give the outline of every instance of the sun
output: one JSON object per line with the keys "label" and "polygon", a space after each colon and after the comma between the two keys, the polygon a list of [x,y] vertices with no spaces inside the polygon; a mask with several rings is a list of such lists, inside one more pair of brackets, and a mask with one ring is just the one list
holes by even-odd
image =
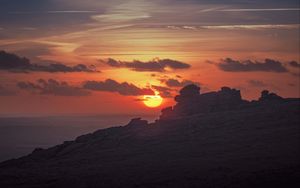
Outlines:
{"label": "sun", "polygon": [[144,99],[143,101],[146,106],[152,108],[159,107],[162,103],[163,99],[159,94],[158,92],[155,92],[155,95],[144,95]]}

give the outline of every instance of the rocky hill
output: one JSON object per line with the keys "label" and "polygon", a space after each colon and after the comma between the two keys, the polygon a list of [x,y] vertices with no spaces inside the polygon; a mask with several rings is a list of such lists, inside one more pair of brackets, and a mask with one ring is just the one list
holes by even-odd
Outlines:
{"label": "rocky hill", "polygon": [[250,102],[242,99],[239,91],[225,87],[216,92],[200,94],[200,88],[194,85],[189,85],[182,89],[176,99],[177,105],[162,110],[162,114],[156,122],[150,123],[139,118],[131,120],[128,125],[100,130],[90,134],[80,136],[73,141],[67,141],[60,145],[47,149],[38,148],[27,156],[0,163],[0,187],[43,187],[47,188],[62,187],[123,187],[170,187],[174,188],[195,187],[245,187],[298,187],[300,175],[300,142],[299,120],[300,108],[300,99],[285,99],[264,90],[259,100]]}

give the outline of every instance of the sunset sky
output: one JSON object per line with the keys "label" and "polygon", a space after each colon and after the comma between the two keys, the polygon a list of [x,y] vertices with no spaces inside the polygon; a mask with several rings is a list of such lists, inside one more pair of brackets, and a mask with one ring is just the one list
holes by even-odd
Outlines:
{"label": "sunset sky", "polygon": [[[285,97],[300,97],[299,83],[300,73],[299,55],[300,9],[298,0],[273,1],[269,0],[159,0],[14,0],[0,0],[0,116],[11,116],[81,114],[158,114],[161,108],[174,104],[173,98],[181,87],[187,84],[194,83],[200,85],[202,93],[217,90],[224,86],[240,89],[243,98],[250,100],[257,99],[264,88]],[[155,90],[163,99],[162,105],[157,108],[149,108],[143,103],[144,95],[154,95]]]}

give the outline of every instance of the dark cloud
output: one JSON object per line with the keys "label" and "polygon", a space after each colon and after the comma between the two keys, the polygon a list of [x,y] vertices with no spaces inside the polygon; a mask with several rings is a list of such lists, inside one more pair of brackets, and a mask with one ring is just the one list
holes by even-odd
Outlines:
{"label": "dark cloud", "polygon": [[74,86],[69,85],[67,82],[60,82],[56,80],[52,79],[46,80],[42,79],[38,79],[35,83],[29,82],[18,82],[17,85],[20,89],[29,91],[43,95],[47,95],[64,96],[87,96],[91,94],[90,92],[82,88]]}
{"label": "dark cloud", "polygon": [[178,61],[169,59],[165,59],[159,60],[161,59],[155,59],[151,61],[146,62],[138,61],[140,60],[135,60],[131,62],[128,62],[118,61],[114,59],[109,58],[107,61],[105,61],[106,64],[112,67],[123,68],[128,68],[135,71],[139,71],[144,72],[142,71],[157,72],[162,72],[166,71],[167,68],[174,69],[187,69],[191,67],[191,65]]}
{"label": "dark cloud", "polygon": [[79,64],[74,66],[68,66],[60,63],[54,62],[48,63],[44,65],[36,64],[32,64],[29,59],[28,59],[24,57],[20,57],[14,54],[5,52],[6,51],[0,51],[0,70],[4,70],[18,73],[25,72],[51,72],[49,73],[62,72],[66,73],[69,72],[99,72],[94,69],[94,67],[89,67],[83,64]]}
{"label": "dark cloud", "polygon": [[152,88],[157,91],[158,91],[161,97],[166,98],[170,98],[172,97],[172,93],[171,93],[173,90],[167,87],[152,85],[151,88]]}
{"label": "dark cloud", "polygon": [[100,91],[115,92],[125,96],[129,96],[148,95],[152,95],[155,93],[149,88],[140,88],[134,85],[135,84],[126,83],[128,82],[118,83],[117,81],[110,79],[108,79],[104,81],[87,81],[83,84],[83,88],[96,91]]}
{"label": "dark cloud", "polygon": [[291,73],[293,76],[300,77],[300,73],[291,72],[293,73]]}
{"label": "dark cloud", "polygon": [[147,99],[136,98],[135,100],[134,98],[134,101],[138,101],[139,102],[143,101],[147,101]]}
{"label": "dark cloud", "polygon": [[296,68],[300,68],[300,63],[299,63],[295,61],[291,61],[290,63],[289,61],[289,65]]}
{"label": "dark cloud", "polygon": [[297,85],[293,83],[288,83],[288,86],[293,87],[295,87]]}
{"label": "dark cloud", "polygon": [[269,86],[269,85],[261,81],[257,80],[248,80],[247,83],[252,86],[257,87],[265,87]]}
{"label": "dark cloud", "polygon": [[265,61],[264,62],[252,61],[251,60],[243,61],[234,60],[230,58],[223,59],[222,62],[216,64],[221,70],[229,72],[250,72],[257,71],[274,72],[281,73],[288,72],[288,70],[282,65],[284,64],[279,61],[278,61],[270,59],[265,59]]}
{"label": "dark cloud", "polygon": [[190,84],[200,85],[200,83],[191,81],[192,80],[186,80],[178,81],[180,80],[169,78],[171,79],[161,79],[160,81],[165,84],[169,87],[183,87]]}

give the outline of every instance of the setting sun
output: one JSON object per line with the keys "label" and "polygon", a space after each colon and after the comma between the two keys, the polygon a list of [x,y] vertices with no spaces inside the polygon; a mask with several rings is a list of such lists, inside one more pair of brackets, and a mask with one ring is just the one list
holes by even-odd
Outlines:
{"label": "setting sun", "polygon": [[144,95],[144,99],[143,101],[146,106],[152,108],[159,107],[162,103],[163,99],[162,98],[159,94],[156,93],[156,95]]}

